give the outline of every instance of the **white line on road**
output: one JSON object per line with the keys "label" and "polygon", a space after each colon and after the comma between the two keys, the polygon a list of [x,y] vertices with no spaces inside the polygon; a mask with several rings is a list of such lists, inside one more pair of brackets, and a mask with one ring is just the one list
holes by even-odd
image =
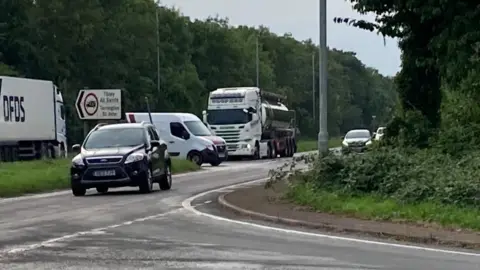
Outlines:
{"label": "white line on road", "polygon": [[193,201],[199,198],[215,192],[223,192],[250,184],[264,182],[269,178],[265,178],[256,180],[232,185],[208,191],[198,194],[183,201],[182,207],[198,215],[221,221],[239,224],[253,227],[261,229],[285,233],[295,234],[314,237],[353,242],[364,244],[378,245],[398,248],[418,250],[431,252],[469,256],[480,257],[480,253],[473,253],[458,251],[425,247],[403,244],[399,244],[384,242],[360,239],[356,238],[336,236],[326,234],[314,233],[282,228],[262,225],[255,223],[243,221],[235,220],[199,211],[192,205]]}
{"label": "white line on road", "polygon": [[162,213],[148,216],[120,223],[107,226],[79,232],[74,233],[55,238],[50,239],[37,243],[15,247],[16,248],[8,248],[0,251],[0,254],[4,253],[10,254],[21,253],[32,250],[51,245],[65,240],[74,238],[79,237],[85,235],[95,235],[101,233],[105,233],[105,230],[116,228],[123,226],[127,226],[137,222],[141,222],[154,219],[182,211],[185,208],[178,208]]}

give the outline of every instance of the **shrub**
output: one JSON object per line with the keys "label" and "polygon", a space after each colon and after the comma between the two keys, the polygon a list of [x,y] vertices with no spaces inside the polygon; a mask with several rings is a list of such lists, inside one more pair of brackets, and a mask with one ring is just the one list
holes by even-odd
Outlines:
{"label": "shrub", "polygon": [[435,202],[460,206],[480,206],[480,152],[475,151],[460,157],[445,155],[441,151],[434,149],[419,150],[415,148],[397,148],[377,147],[361,155],[356,154],[343,156],[335,155],[329,155],[321,159],[317,159],[309,164],[312,169],[295,177],[296,181],[308,182],[317,189],[345,193],[353,195],[362,195],[369,194],[389,198],[393,198],[406,203]]}

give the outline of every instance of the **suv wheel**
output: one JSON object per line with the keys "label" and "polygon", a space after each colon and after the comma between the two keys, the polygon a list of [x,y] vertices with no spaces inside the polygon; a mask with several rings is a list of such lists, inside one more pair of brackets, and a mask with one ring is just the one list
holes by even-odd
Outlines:
{"label": "suv wheel", "polygon": [[172,183],[172,178],[171,165],[165,164],[165,172],[162,176],[159,182],[159,186],[161,190],[167,190],[171,189]]}
{"label": "suv wheel", "polygon": [[72,185],[71,188],[72,192],[74,196],[84,196],[86,193],[86,189],[79,185]]}
{"label": "suv wheel", "polygon": [[142,180],[139,186],[140,192],[143,193],[149,193],[151,192],[153,188],[153,184],[152,173],[151,169],[148,169],[145,179]]}
{"label": "suv wheel", "polygon": [[107,193],[109,188],[107,187],[97,187],[96,189],[98,193]]}

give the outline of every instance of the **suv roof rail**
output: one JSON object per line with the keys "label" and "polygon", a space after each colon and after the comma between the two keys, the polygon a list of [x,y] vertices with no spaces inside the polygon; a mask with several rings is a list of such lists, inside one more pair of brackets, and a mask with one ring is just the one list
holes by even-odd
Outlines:
{"label": "suv roof rail", "polygon": [[153,126],[153,124],[149,121],[142,121],[140,124],[143,126]]}
{"label": "suv roof rail", "polygon": [[91,130],[96,130],[102,126],[108,125],[108,123],[99,123]]}

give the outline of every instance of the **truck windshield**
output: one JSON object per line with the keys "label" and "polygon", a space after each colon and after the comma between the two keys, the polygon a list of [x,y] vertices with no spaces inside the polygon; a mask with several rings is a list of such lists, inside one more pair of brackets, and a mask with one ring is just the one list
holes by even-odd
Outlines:
{"label": "truck windshield", "polygon": [[187,121],[183,123],[185,124],[185,125],[192,134],[196,136],[210,136],[212,135],[209,129],[200,121]]}
{"label": "truck windshield", "polygon": [[131,147],[141,145],[145,143],[145,134],[143,128],[127,128],[123,129],[114,128],[110,129],[99,130],[95,131],[88,136],[83,146],[84,149],[95,149],[108,148],[127,147]]}
{"label": "truck windshield", "polygon": [[247,123],[252,120],[251,119],[251,115],[244,112],[243,109],[225,109],[221,110],[210,110],[208,111],[207,120],[208,124],[213,125],[218,125],[239,124],[243,124]]}

